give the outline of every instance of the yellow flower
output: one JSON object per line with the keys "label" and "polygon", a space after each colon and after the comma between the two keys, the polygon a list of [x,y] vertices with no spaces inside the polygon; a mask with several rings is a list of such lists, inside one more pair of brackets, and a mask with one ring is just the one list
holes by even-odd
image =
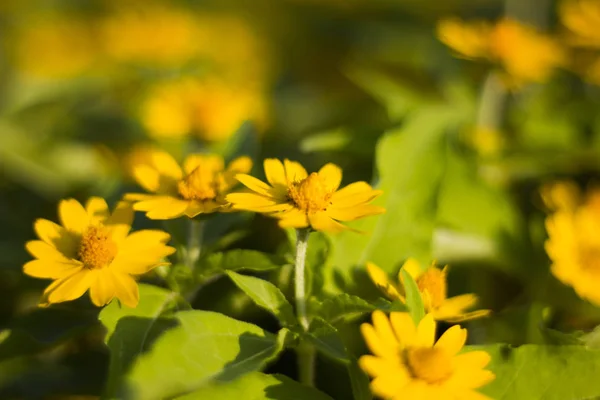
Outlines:
{"label": "yellow flower", "polygon": [[455,322],[471,320],[489,315],[490,310],[479,310],[468,312],[466,310],[475,306],[479,298],[473,294],[465,294],[453,297],[447,299],[447,281],[446,277],[447,267],[441,270],[433,265],[424,271],[415,259],[409,258],[402,267],[398,275],[398,280],[402,285],[391,282],[385,272],[373,263],[367,263],[367,271],[374,284],[391,300],[398,300],[405,303],[403,284],[401,273],[402,269],[406,270],[415,280],[421,294],[426,312],[431,314],[436,320]]}
{"label": "yellow flower", "polygon": [[560,17],[564,26],[572,33],[569,39],[570,44],[578,46],[596,48],[600,48],[600,33],[598,29],[600,22],[600,1],[596,0],[570,0],[563,1],[559,10]]}
{"label": "yellow flower", "polygon": [[236,209],[263,213],[279,219],[279,226],[286,228],[301,228],[310,227],[315,230],[322,231],[338,232],[349,228],[337,221],[352,221],[360,218],[385,212],[384,208],[368,204],[383,192],[379,190],[373,190],[371,186],[365,182],[356,182],[338,190],[342,179],[342,170],[337,166],[330,163],[325,165],[316,173],[308,174],[304,167],[297,162],[288,160],[266,159],[263,164],[268,184],[248,175],[241,174],[236,177],[240,182],[250,189],[250,193],[234,193],[227,195],[226,199]]}
{"label": "yellow flower", "polygon": [[369,349],[374,355],[364,355],[359,360],[360,367],[373,379],[370,386],[373,393],[383,399],[404,400],[422,399],[461,400],[482,400],[490,398],[474,391],[495,379],[495,374],[483,368],[490,362],[490,355],[484,351],[472,351],[459,354],[466,341],[468,331],[456,325],[449,329],[435,342],[436,325],[433,316],[429,314],[422,319],[417,327],[408,313],[392,312],[389,318],[379,309],[372,314],[373,325],[367,323],[361,324],[361,332]]}
{"label": "yellow flower", "polygon": [[169,264],[161,262],[163,258],[174,253],[175,249],[165,244],[171,239],[167,233],[155,230],[142,230],[130,234],[133,211],[128,203],[120,202],[111,215],[106,202],[102,198],[92,197],[87,202],[85,208],[77,201],[73,199],[64,200],[59,203],[58,210],[61,226],[45,219],[38,219],[33,226],[40,240],[31,241],[26,244],[27,251],[36,259],[25,264],[23,268],[25,274],[35,277],[55,280],[44,291],[44,302],[49,304],[73,300],[80,297],[89,289],[91,299],[95,305],[102,306],[108,303],[115,297],[128,307],[136,307],[139,299],[138,286],[133,276],[144,274],[156,266]]}
{"label": "yellow flower", "polygon": [[438,35],[441,41],[456,51],[461,55],[468,58],[485,59],[501,65],[509,78],[509,85],[518,86],[527,82],[544,82],[549,78],[554,68],[564,65],[566,61],[566,56],[562,47],[550,37],[538,32],[531,27],[514,20],[508,19],[499,20],[495,25],[481,21],[464,23],[457,19],[441,20],[438,25]]}
{"label": "yellow flower", "polygon": [[133,208],[138,211],[144,211],[149,219],[171,219],[185,216],[192,218],[202,213],[208,213],[230,211],[226,206],[225,196],[237,183],[235,176],[240,173],[248,173],[252,167],[252,161],[247,157],[240,157],[232,161],[226,170],[223,158],[217,155],[192,154],[185,159],[183,165],[183,170],[173,158],[166,152],[149,150],[147,162],[143,162],[133,167],[133,174],[139,185],[153,194],[143,194],[131,193],[125,195],[125,200],[134,202]]}
{"label": "yellow flower", "polygon": [[491,128],[483,126],[479,126],[472,130],[469,137],[472,147],[482,156],[486,156],[490,157],[499,155],[506,146],[506,137],[497,129]]}
{"label": "yellow flower", "polygon": [[545,201],[555,211],[546,218],[546,227],[549,237],[545,244],[545,249],[552,262],[551,271],[555,277],[567,286],[571,286],[580,297],[600,306],[600,292],[597,288],[600,284],[600,190],[596,189],[590,191],[584,196],[580,196],[570,184],[559,183],[557,187],[553,187],[545,193]]}
{"label": "yellow flower", "polygon": [[266,124],[267,116],[267,104],[266,97],[256,90],[251,90],[240,85],[233,85],[214,79],[199,80],[186,79],[158,85],[151,89],[141,106],[140,114],[143,125],[152,137],[183,137],[191,133],[206,141],[221,141],[226,139],[236,132],[245,121],[251,121],[255,123],[260,132]]}

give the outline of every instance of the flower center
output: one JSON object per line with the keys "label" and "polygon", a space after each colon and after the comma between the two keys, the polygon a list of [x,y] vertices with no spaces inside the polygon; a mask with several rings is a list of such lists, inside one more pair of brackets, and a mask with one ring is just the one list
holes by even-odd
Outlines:
{"label": "flower center", "polygon": [[102,268],[110,264],[116,256],[117,250],[117,245],[110,237],[108,229],[102,226],[90,226],[83,235],[81,239],[78,251],[79,260],[84,263],[85,267],[91,269]]}
{"label": "flower center", "polygon": [[211,200],[216,198],[218,193],[218,187],[214,172],[209,169],[203,169],[198,167],[180,181],[178,183],[178,192],[185,200],[197,200],[201,201],[206,200]]}
{"label": "flower center", "polygon": [[411,348],[406,351],[406,358],[410,371],[415,378],[423,380],[431,384],[439,383],[449,378],[452,374],[452,359],[443,349],[421,347],[419,348]]}
{"label": "flower center", "polygon": [[447,289],[445,272],[435,267],[429,268],[417,278],[416,282],[421,293],[422,292],[427,291],[430,297],[432,307],[435,308],[441,306],[447,297]]}
{"label": "flower center", "polygon": [[297,182],[293,182],[288,188],[288,197],[300,210],[312,213],[325,210],[329,204],[329,201],[332,195],[331,191],[327,187],[317,173],[311,173],[308,177]]}

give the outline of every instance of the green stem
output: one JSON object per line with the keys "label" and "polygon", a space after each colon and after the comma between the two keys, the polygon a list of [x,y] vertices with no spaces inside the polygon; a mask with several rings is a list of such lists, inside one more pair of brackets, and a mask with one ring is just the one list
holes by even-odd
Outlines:
{"label": "green stem", "polygon": [[192,273],[193,273],[196,264],[199,259],[201,254],[204,230],[204,221],[200,220],[190,219],[188,227],[188,237],[186,253],[186,264]]}
{"label": "green stem", "polygon": [[308,239],[310,232],[309,228],[305,228],[296,230],[297,237],[296,246],[295,271],[295,296],[297,317],[305,331],[307,331],[309,326],[307,311],[306,296],[305,273],[305,267]]}
{"label": "green stem", "polygon": [[[296,245],[295,274],[295,289],[296,311],[298,319],[305,332],[309,331],[309,322],[307,308],[305,272],[306,256],[308,240],[310,232],[310,228],[296,229],[297,238]],[[309,386],[314,386],[314,379],[316,354],[314,346],[306,339],[302,339],[297,349],[299,382]]]}

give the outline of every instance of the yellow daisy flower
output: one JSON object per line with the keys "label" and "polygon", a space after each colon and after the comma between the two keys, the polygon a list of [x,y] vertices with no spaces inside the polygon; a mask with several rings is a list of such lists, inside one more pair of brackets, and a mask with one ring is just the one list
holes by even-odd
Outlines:
{"label": "yellow daisy flower", "polygon": [[91,300],[97,307],[107,304],[115,297],[128,307],[136,307],[139,299],[138,286],[133,276],[144,274],[156,266],[168,264],[160,262],[165,257],[174,253],[175,249],[166,245],[170,238],[169,234],[155,230],[142,230],[129,234],[133,217],[133,211],[128,203],[120,202],[111,214],[105,201],[98,197],[92,197],[87,202],[85,208],[73,198],[59,202],[58,211],[61,226],[45,219],[38,219],[33,226],[40,240],[31,241],[26,244],[27,251],[36,259],[25,264],[23,268],[25,274],[35,277],[55,280],[44,290],[43,303],[49,304],[73,300],[80,297],[89,289]]}
{"label": "yellow daisy flower", "polygon": [[600,190],[596,189],[590,191],[584,195],[580,195],[572,184],[566,183],[559,183],[548,187],[544,198],[548,206],[555,210],[546,219],[546,227],[549,237],[545,244],[545,249],[552,262],[551,271],[556,278],[566,285],[572,287],[580,297],[600,306],[600,293],[598,289],[600,282]]}
{"label": "yellow daisy flower", "polygon": [[436,342],[435,337],[436,325],[432,314],[426,315],[416,327],[409,313],[392,312],[389,318],[381,311],[377,310],[372,315],[373,325],[365,323],[361,325],[361,332],[369,349],[374,355],[364,355],[359,360],[359,366],[373,379],[370,386],[373,393],[384,399],[402,400],[423,399],[464,400],[482,400],[490,398],[474,391],[495,379],[495,375],[490,371],[483,368],[490,362],[490,355],[484,351],[472,351],[459,354],[466,341],[468,331],[456,325],[447,330]]}
{"label": "yellow daisy flower", "polygon": [[367,263],[367,271],[374,284],[391,300],[398,300],[405,303],[403,284],[401,273],[402,269],[406,270],[415,280],[421,294],[426,312],[431,314],[435,320],[454,322],[466,321],[490,315],[490,310],[478,310],[469,312],[465,311],[475,306],[479,298],[474,294],[465,294],[453,297],[447,299],[447,281],[446,277],[447,267],[440,269],[432,265],[424,272],[416,259],[409,258],[404,264],[398,274],[399,285],[391,282],[385,272],[373,263]]}
{"label": "yellow daisy flower", "polygon": [[301,164],[286,159],[283,163],[277,159],[265,159],[264,168],[269,185],[247,174],[240,174],[235,177],[252,191],[248,193],[234,193],[227,195],[226,199],[236,209],[263,213],[279,219],[279,226],[286,228],[302,228],[309,227],[318,231],[339,232],[349,228],[337,221],[352,221],[360,218],[385,212],[384,208],[368,204],[383,192],[379,190],[374,190],[367,182],[356,182],[338,190],[342,179],[342,170],[337,166],[330,163],[322,167],[318,172],[309,174]]}
{"label": "yellow daisy flower", "polygon": [[578,46],[594,48],[600,48],[600,32],[597,30],[600,23],[600,1],[596,0],[569,0],[562,2],[559,11],[560,18],[564,26],[570,31],[571,35],[568,39],[571,44]]}
{"label": "yellow daisy flower", "polygon": [[147,218],[160,220],[177,218],[184,215],[191,218],[203,213],[208,213],[229,211],[224,197],[237,183],[235,176],[240,173],[248,173],[252,167],[251,158],[243,156],[231,161],[226,170],[223,158],[217,155],[191,154],[184,161],[182,169],[172,156],[163,151],[156,150],[147,155],[148,162],[143,162],[133,167],[133,175],[139,185],[153,194],[130,193],[125,195],[125,200],[134,201],[133,210],[146,212]]}

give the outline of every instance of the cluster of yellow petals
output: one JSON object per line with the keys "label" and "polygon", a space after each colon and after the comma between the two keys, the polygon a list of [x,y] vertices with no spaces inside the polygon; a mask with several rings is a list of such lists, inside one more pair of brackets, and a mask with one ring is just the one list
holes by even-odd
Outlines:
{"label": "cluster of yellow petals", "polygon": [[144,157],[138,158],[139,163],[133,166],[132,174],[140,186],[153,194],[131,193],[125,195],[125,200],[134,202],[133,208],[138,211],[146,212],[146,216],[151,219],[171,219],[185,216],[192,218],[200,214],[231,211],[224,197],[238,184],[235,176],[240,173],[248,173],[252,167],[252,160],[245,156],[234,159],[225,169],[225,163],[223,157],[216,155],[194,154],[187,156],[181,167],[171,155],[161,150],[147,150],[150,152]]}
{"label": "cluster of yellow petals", "polygon": [[600,284],[600,189],[590,189],[585,195],[581,193],[577,185],[571,182],[556,182],[545,186],[542,190],[542,195],[545,203],[551,212],[546,219],[546,226],[548,237],[545,246],[548,255],[552,262],[551,270],[554,276],[566,285],[571,286],[580,297],[600,306],[600,292],[598,288]]}
{"label": "cluster of yellow petals", "polygon": [[355,182],[339,190],[343,174],[339,167],[331,163],[324,166],[317,172],[309,174],[303,166],[296,162],[288,160],[266,159],[263,164],[268,184],[247,174],[239,174],[236,178],[251,191],[246,193],[234,193],[227,195],[226,200],[231,203],[234,209],[245,210],[262,213],[279,219],[279,226],[286,228],[311,228],[318,231],[339,232],[350,228],[337,221],[351,221],[367,216],[379,214],[385,211],[382,207],[368,204],[383,192],[375,190],[366,182]]}
{"label": "cluster of yellow petals", "polygon": [[470,320],[490,315],[490,310],[466,311],[477,305],[478,297],[474,294],[465,294],[447,298],[447,268],[440,269],[432,265],[424,271],[417,260],[410,258],[404,263],[398,275],[398,284],[391,282],[385,272],[373,263],[367,263],[367,271],[372,281],[388,298],[405,303],[403,284],[401,270],[406,270],[413,278],[417,284],[423,300],[425,311],[431,314],[435,320],[439,320],[451,322],[458,322]]}
{"label": "cluster of yellow petals", "polygon": [[552,38],[537,31],[531,27],[512,19],[503,19],[493,24],[482,21],[466,22],[453,18],[440,21],[437,28],[438,36],[442,42],[457,52],[459,56],[471,59],[482,59],[495,63],[500,64],[508,77],[508,83],[514,86],[518,86],[529,82],[543,82],[547,81],[554,69],[566,64],[566,56],[563,48]]}
{"label": "cluster of yellow petals", "polygon": [[91,301],[98,306],[103,306],[116,298],[129,307],[135,307],[139,299],[138,287],[134,277],[145,273],[157,266],[166,264],[162,259],[174,253],[175,249],[166,245],[171,237],[165,232],[153,230],[143,230],[130,233],[133,216],[133,211],[129,203],[120,202],[111,214],[104,199],[92,196],[84,207],[74,199],[60,201],[58,208],[61,225],[45,219],[38,219],[33,226],[40,240],[31,241],[26,244],[26,248],[35,259],[25,264],[23,268],[25,274],[38,278],[53,279],[52,283],[44,290],[42,303],[49,304],[73,300],[80,297],[89,290]]}
{"label": "cluster of yellow petals", "polygon": [[191,134],[209,142],[225,140],[238,130],[245,121],[252,121],[259,132],[264,129],[268,116],[268,103],[264,94],[259,89],[237,85],[218,79],[197,79],[188,78],[159,84],[149,90],[140,107],[140,119],[150,135],[159,138],[165,137],[178,138]]}
{"label": "cluster of yellow petals", "polygon": [[436,326],[433,315],[427,314],[416,327],[409,313],[392,312],[388,318],[382,311],[375,311],[372,315],[372,324],[365,323],[361,325],[361,332],[372,355],[364,355],[359,360],[360,367],[372,378],[371,389],[375,395],[387,400],[438,399],[485,400],[490,398],[474,390],[487,384],[495,378],[494,373],[484,369],[490,360],[489,354],[483,351],[461,352],[467,337],[467,330],[455,325],[449,329],[435,342]]}

